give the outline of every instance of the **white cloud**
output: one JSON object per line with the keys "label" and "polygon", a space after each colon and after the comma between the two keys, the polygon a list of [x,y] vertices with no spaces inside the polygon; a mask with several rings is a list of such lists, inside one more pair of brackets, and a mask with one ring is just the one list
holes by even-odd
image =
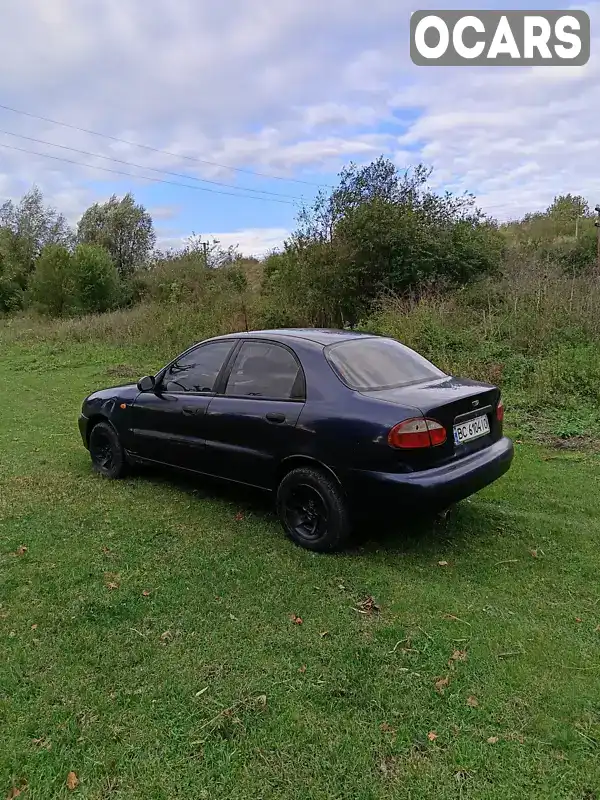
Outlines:
{"label": "white cloud", "polygon": [[[324,182],[348,159],[364,162],[386,151],[401,168],[422,161],[434,165],[436,185],[477,192],[484,206],[506,217],[544,205],[558,192],[573,191],[600,198],[600,178],[595,178],[594,157],[598,151],[597,110],[600,106],[600,38],[594,40],[591,63],[582,68],[416,68],[409,63],[407,29],[411,10],[389,0],[264,0],[260,4],[231,0],[225,4],[159,0],[57,0],[43,4],[33,0],[5,4],[0,35],[0,96],[5,104],[178,154],[152,152],[0,110],[0,129],[152,167],[241,184],[253,179],[196,159],[287,176],[321,175]],[[0,147],[0,195],[22,194],[34,181],[73,219],[101,193],[97,187],[112,178],[103,168],[137,172],[131,168],[0,134],[0,143],[93,165],[85,168]],[[230,223],[252,248],[282,234],[266,203],[263,218],[256,227]],[[281,188],[263,183],[263,187],[302,196],[302,185]],[[452,1],[423,0],[420,7],[453,5]],[[588,5],[594,32],[600,4]],[[163,204],[157,218],[176,217]]]}
{"label": "white cloud", "polygon": [[204,234],[202,239],[217,239],[224,248],[232,246],[238,248],[240,253],[251,256],[259,257],[281,248],[285,239],[290,235],[288,230],[281,228],[268,228],[262,229],[258,228],[228,232]]}
{"label": "white cloud", "polygon": [[[285,240],[289,235],[289,231],[283,228],[257,228],[232,231],[200,234],[200,239],[210,242],[216,239],[224,249],[235,247],[241,254],[248,256],[261,257],[281,248]],[[158,238],[157,247],[162,250],[178,249],[187,243],[189,236],[164,235]]]}

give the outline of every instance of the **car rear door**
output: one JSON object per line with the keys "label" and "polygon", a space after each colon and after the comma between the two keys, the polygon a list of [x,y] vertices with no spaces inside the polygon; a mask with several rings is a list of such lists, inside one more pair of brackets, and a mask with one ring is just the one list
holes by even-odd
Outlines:
{"label": "car rear door", "polygon": [[205,414],[214,395],[218,379],[223,372],[238,340],[228,339],[202,344],[188,351],[174,361],[163,371],[153,391],[142,393],[136,398],[133,409],[133,441],[132,452],[140,457],[175,466],[202,472],[205,464]]}
{"label": "car rear door", "polygon": [[207,472],[231,480],[262,487],[272,487],[281,459],[294,451],[298,432],[296,426],[305,403],[306,391],[304,372],[297,356],[289,347],[276,342],[252,339],[243,341],[233,360],[222,393],[212,397],[205,418]]}

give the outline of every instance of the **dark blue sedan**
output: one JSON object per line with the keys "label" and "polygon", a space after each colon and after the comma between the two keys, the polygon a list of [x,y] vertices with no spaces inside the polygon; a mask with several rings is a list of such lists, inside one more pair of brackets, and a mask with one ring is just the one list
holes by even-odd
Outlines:
{"label": "dark blue sedan", "polygon": [[278,513],[286,533],[297,543],[314,551],[330,551],[342,547],[351,532],[353,515],[358,506],[388,509],[398,519],[406,509],[443,509],[496,480],[509,469],[513,456],[512,442],[502,434],[504,409],[498,388],[487,384],[448,376],[423,357],[393,339],[345,331],[302,329],[240,333],[219,337],[194,345],[155,375],[144,377],[137,383],[96,392],[85,399],[78,425],[95,469],[105,477],[120,478],[131,464],[160,464],[263,489],[275,493]]}

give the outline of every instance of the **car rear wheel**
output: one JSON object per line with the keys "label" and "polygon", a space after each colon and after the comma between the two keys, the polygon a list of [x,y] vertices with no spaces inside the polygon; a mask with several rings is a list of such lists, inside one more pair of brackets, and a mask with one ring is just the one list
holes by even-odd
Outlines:
{"label": "car rear wheel", "polygon": [[114,479],[122,477],[127,472],[127,464],[124,452],[117,433],[109,423],[99,422],[92,429],[89,439],[89,450],[94,470],[103,476]]}
{"label": "car rear wheel", "polygon": [[309,467],[302,467],[293,470],[284,477],[279,486],[277,494],[277,510],[286,534],[295,542],[304,548],[319,552],[331,552],[339,549],[347,542],[351,531],[350,516],[346,499],[340,487],[335,480],[323,471]]}

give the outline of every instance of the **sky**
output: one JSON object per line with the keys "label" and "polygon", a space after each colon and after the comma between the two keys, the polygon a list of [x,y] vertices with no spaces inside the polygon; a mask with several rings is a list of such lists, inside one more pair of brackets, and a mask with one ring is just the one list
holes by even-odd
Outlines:
{"label": "sky", "polygon": [[160,246],[179,246],[192,233],[214,238],[247,254],[262,255],[280,246],[293,227],[300,206],[313,200],[320,186],[327,191],[346,162],[367,163],[383,153],[403,169],[422,162],[432,167],[434,189],[475,193],[479,206],[502,221],[547,207],[557,193],[581,193],[594,205],[600,201],[600,43],[600,2],[577,6],[589,12],[592,22],[592,57],[585,67],[417,67],[409,60],[409,14],[420,9],[544,9],[569,7],[556,2],[428,2],[413,7],[398,0],[128,0],[18,0],[3,0],[0,39],[0,107],[0,144],[0,199],[18,198],[35,183],[50,204],[63,211],[74,225],[88,205],[129,191],[152,212]]}

